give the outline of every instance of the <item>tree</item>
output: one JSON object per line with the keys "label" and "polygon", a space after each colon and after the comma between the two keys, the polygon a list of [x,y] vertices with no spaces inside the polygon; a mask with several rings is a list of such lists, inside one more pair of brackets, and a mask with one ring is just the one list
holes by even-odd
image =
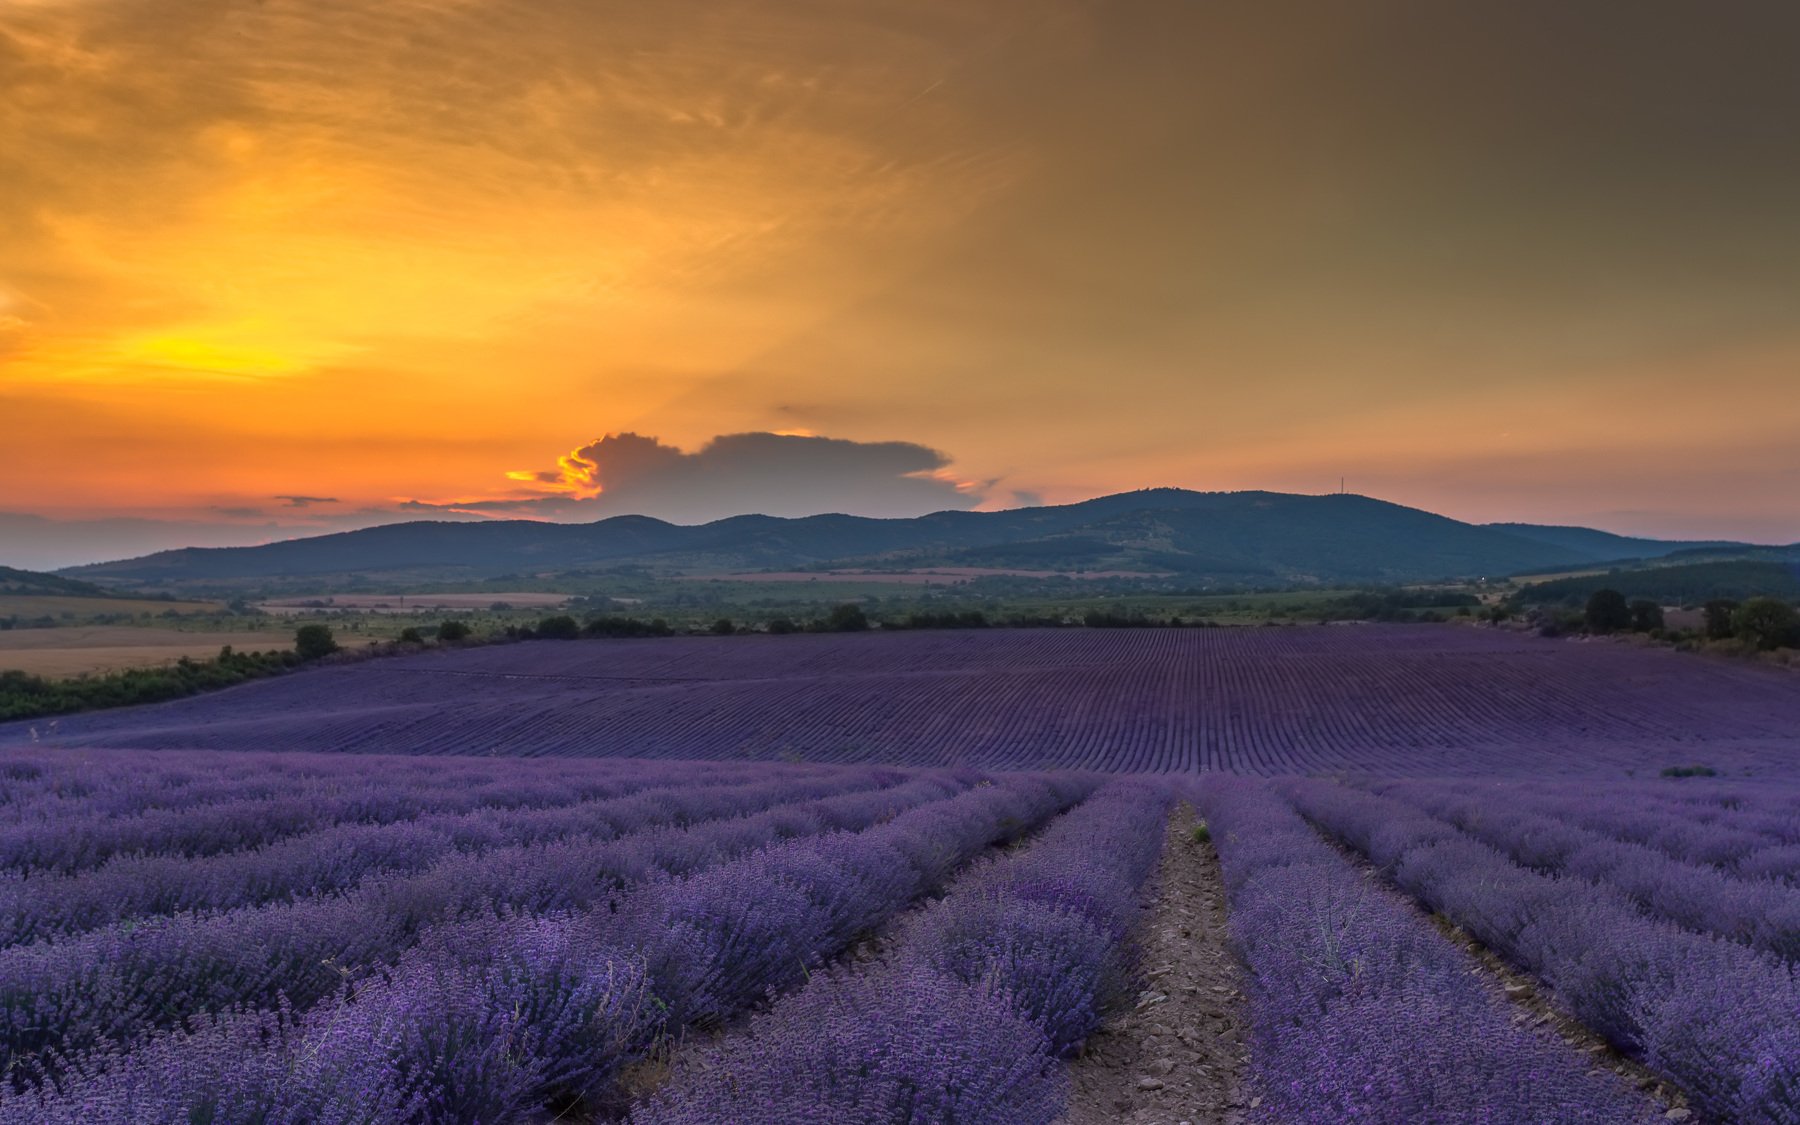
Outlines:
{"label": "tree", "polygon": [[1665,623],[1662,607],[1657,602],[1647,599],[1639,599],[1631,602],[1629,606],[1631,629],[1636,632],[1647,632],[1663,628]]}
{"label": "tree", "polygon": [[299,627],[296,633],[295,650],[301,660],[308,661],[320,659],[339,651],[339,647],[329,627],[322,624],[310,624]]}
{"label": "tree", "polygon": [[786,617],[776,617],[768,622],[767,627],[768,633],[778,635],[790,634],[798,631],[794,622]]}
{"label": "tree", "polygon": [[719,619],[712,624],[710,630],[714,635],[727,636],[736,633],[736,626],[729,617]]}
{"label": "tree", "polygon": [[827,618],[825,624],[826,630],[836,632],[861,631],[869,629],[869,621],[861,607],[853,603],[846,603],[834,607]]}
{"label": "tree", "polygon": [[406,627],[399,634],[397,638],[398,643],[420,645],[424,643],[424,639],[419,629],[415,627]]}
{"label": "tree", "polygon": [[575,640],[581,636],[581,626],[572,616],[559,615],[542,619],[535,628],[535,636],[540,639],[552,639]]}
{"label": "tree", "polygon": [[436,635],[439,642],[454,642],[463,640],[469,637],[472,632],[470,626],[460,621],[451,620],[441,623],[438,627]]}
{"label": "tree", "polygon": [[1704,603],[1704,635],[1710,640],[1721,640],[1728,639],[1734,635],[1734,627],[1733,618],[1739,603],[1730,599],[1716,599]]}
{"label": "tree", "polygon": [[1630,627],[1632,622],[1631,611],[1623,595],[1613,589],[1602,589],[1594,592],[1588,600],[1585,611],[1585,623],[1592,632],[1607,633]]}
{"label": "tree", "polygon": [[1757,597],[1745,601],[1733,614],[1733,634],[1762,650],[1771,650],[1797,641],[1796,633],[1800,631],[1800,616],[1789,603],[1773,597]]}

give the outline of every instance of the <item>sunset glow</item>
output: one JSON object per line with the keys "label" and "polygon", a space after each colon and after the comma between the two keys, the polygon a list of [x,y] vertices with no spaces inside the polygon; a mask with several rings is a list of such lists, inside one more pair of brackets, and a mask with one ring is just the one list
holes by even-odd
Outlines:
{"label": "sunset glow", "polygon": [[1073,499],[1138,487],[1351,489],[1473,520],[1581,522],[1642,534],[1800,539],[1800,145],[1800,81],[1790,61],[1800,17],[1786,4],[1635,4],[1626,25],[1600,6],[1431,4],[1200,5],[1172,0],[575,2],[272,0],[0,0],[0,512],[78,521],[123,517],[171,521],[236,542],[430,515],[594,519],[633,498],[678,521],[723,513],[713,480],[830,478],[786,505],[885,514]]}

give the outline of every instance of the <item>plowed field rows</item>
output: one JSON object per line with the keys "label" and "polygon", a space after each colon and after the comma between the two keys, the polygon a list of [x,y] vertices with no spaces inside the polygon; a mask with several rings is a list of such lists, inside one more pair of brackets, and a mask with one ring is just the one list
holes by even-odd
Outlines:
{"label": "plowed field rows", "polygon": [[[523,643],[324,668],[176,703],[64,719],[52,737],[59,745],[543,756],[621,756],[1160,771],[1222,770],[1263,774],[1346,771],[1394,775],[1611,774],[1695,762],[1752,773],[1785,769],[1800,731],[1800,677],[1759,667],[1615,644],[1567,642],[1476,628],[1371,626],[1187,630],[1027,630]],[[31,740],[27,724],[0,728],[0,744]]]}

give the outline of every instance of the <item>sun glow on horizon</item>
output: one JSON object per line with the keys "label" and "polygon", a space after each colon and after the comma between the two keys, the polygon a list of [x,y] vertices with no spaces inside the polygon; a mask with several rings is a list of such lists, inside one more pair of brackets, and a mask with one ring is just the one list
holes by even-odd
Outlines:
{"label": "sun glow on horizon", "polygon": [[[1537,18],[1512,8],[1374,9],[1311,0],[1306,16],[1156,0],[946,0],[788,8],[755,0],[678,0],[642,5],[546,0],[527,11],[492,0],[164,0],[156,5],[38,0],[0,8],[0,410],[10,423],[0,511],[167,514],[233,521],[288,492],[344,497],[343,510],[391,514],[396,494],[491,517],[490,503],[598,500],[615,479],[578,444],[600,434],[653,436],[646,458],[729,477],[731,458],[700,456],[723,435],[913,444],[928,456],[892,462],[910,486],[877,503],[1004,505],[1015,495],[1063,501],[1157,484],[1306,491],[1346,472],[1389,497],[1470,518],[1576,520],[1612,511],[1666,526],[1786,521],[1800,477],[1800,398],[1786,393],[1800,348],[1800,157],[1778,124],[1800,115],[1800,83],[1786,60],[1745,46],[1789,42],[1800,13],[1697,19],[1654,4],[1641,16],[1641,51],[1596,58],[1546,51]],[[1399,46],[1424,27],[1461,46],[1468,66]],[[1682,89],[1665,80],[1675,61],[1698,68]],[[1603,14],[1561,17],[1602,34]]]}

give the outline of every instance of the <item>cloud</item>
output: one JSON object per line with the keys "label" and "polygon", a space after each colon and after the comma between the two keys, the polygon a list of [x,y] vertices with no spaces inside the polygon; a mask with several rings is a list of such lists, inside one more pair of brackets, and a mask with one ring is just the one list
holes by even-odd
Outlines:
{"label": "cloud", "polygon": [[286,502],[284,506],[292,508],[305,508],[315,504],[334,504],[340,501],[334,497],[321,497],[301,495],[277,495],[272,498]]}
{"label": "cloud", "polygon": [[863,442],[798,433],[751,432],[716,436],[691,453],[652,437],[629,432],[608,434],[559,457],[556,468],[509,472],[508,478],[536,494],[492,499],[408,502],[403,508],[462,512],[503,513],[569,520],[620,514],[645,514],[680,522],[697,522],[750,513],[792,517],[836,512],[885,517],[908,517],[946,509],[969,509],[981,502],[981,483],[959,479],[945,454],[920,444],[900,441]]}

